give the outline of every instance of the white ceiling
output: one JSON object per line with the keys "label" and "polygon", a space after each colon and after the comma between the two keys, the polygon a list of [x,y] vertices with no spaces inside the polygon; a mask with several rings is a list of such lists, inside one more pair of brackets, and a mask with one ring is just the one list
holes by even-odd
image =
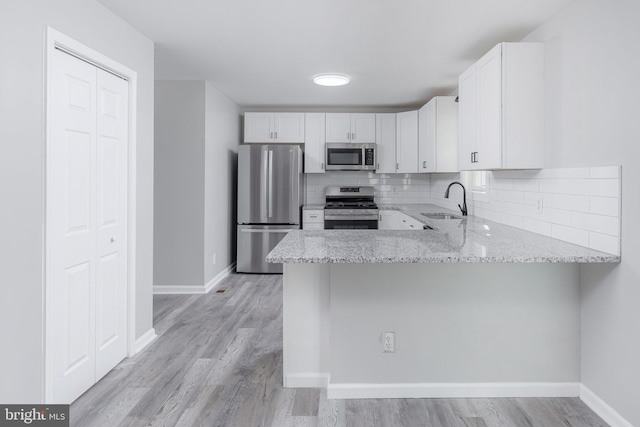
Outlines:
{"label": "white ceiling", "polygon": [[[499,41],[518,41],[574,0],[225,0],[98,0],[155,42],[156,79],[207,80],[241,106],[289,106],[410,107],[422,105],[433,96],[449,94],[456,89],[458,75]],[[344,73],[353,80],[348,86],[327,88],[313,85],[313,75],[327,72]]]}

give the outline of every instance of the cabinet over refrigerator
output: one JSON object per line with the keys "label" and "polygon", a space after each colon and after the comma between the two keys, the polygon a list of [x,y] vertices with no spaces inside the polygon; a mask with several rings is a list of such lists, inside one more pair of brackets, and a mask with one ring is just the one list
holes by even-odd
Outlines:
{"label": "cabinet over refrigerator", "polygon": [[239,146],[238,161],[238,199],[237,250],[237,273],[282,273],[282,265],[266,263],[265,257],[289,231],[300,228],[301,209],[303,202],[303,188],[302,151],[298,145],[266,144],[248,144]]}

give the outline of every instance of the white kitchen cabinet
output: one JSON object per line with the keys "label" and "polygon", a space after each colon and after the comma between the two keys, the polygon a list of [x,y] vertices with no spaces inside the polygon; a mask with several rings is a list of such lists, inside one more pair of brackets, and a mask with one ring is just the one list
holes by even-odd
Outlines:
{"label": "white kitchen cabinet", "polygon": [[418,173],[418,111],[409,111],[396,114],[396,173]]}
{"label": "white kitchen cabinet", "polygon": [[326,113],[326,142],[333,143],[376,143],[376,126],[375,121],[376,115],[368,113]]}
{"label": "white kitchen cabinet", "polygon": [[305,173],[325,173],[325,113],[305,113],[305,143],[304,148],[305,154],[304,158],[305,168]]}
{"label": "white kitchen cabinet", "polygon": [[544,48],[542,43],[499,43],[459,77],[459,156],[458,165],[460,170],[517,169],[537,169],[543,167],[544,117]]}
{"label": "white kitchen cabinet", "polygon": [[303,212],[303,230],[324,230],[324,210],[320,209],[304,209]]}
{"label": "white kitchen cabinet", "polygon": [[419,110],[418,115],[419,124],[418,129],[418,164],[419,172],[425,173],[436,172],[458,172],[458,107],[454,96],[442,96],[433,98]]}
{"label": "white kitchen cabinet", "polygon": [[378,229],[381,230],[397,230],[399,226],[398,225],[398,217],[400,213],[398,211],[390,210],[379,210]]}
{"label": "white kitchen cabinet", "polygon": [[305,113],[258,113],[246,112],[244,119],[244,143],[305,143]]}
{"label": "white kitchen cabinet", "polygon": [[423,230],[425,226],[421,222],[405,214],[400,212],[398,219],[398,229],[403,230]]}
{"label": "white kitchen cabinet", "polygon": [[376,173],[396,173],[396,113],[383,113],[381,114],[376,114],[376,158],[377,160]]}

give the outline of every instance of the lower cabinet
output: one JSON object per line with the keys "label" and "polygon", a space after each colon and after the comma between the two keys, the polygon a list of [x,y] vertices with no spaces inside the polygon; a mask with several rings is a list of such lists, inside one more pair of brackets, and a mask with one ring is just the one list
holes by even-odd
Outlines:
{"label": "lower cabinet", "polygon": [[393,210],[379,210],[378,229],[381,230],[423,230],[424,226],[423,223],[401,212]]}
{"label": "lower cabinet", "polygon": [[303,230],[324,230],[324,210],[318,209],[318,210],[315,209],[311,210],[303,210]]}
{"label": "lower cabinet", "polygon": [[394,230],[398,229],[398,216],[401,214],[397,211],[391,210],[379,210],[378,229],[381,230]]}

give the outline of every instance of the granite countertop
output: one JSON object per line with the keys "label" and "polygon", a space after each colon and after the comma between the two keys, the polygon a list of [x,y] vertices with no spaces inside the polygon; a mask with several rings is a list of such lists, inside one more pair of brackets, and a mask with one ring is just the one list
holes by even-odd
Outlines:
{"label": "granite countertop", "polygon": [[276,263],[521,263],[611,263],[620,262],[619,256],[597,251],[516,228],[471,216],[460,219],[438,220],[428,219],[420,214],[424,212],[437,212],[460,213],[432,205],[383,206],[378,206],[382,210],[389,209],[398,210],[435,229],[429,230],[303,230],[290,232],[267,256],[267,262]]}

